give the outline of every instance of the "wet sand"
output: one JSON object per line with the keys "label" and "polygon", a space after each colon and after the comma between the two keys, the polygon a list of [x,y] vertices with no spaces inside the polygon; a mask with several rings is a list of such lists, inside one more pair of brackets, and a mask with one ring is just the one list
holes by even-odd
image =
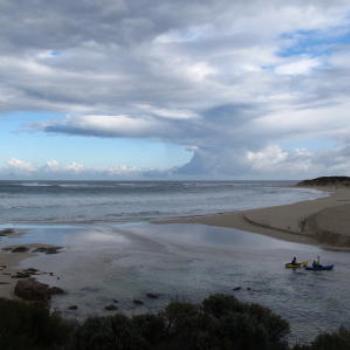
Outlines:
{"label": "wet sand", "polygon": [[331,192],[329,197],[280,206],[235,212],[209,215],[202,215],[187,217],[183,217],[172,220],[167,220],[168,223],[197,223],[221,227],[234,228],[246,231],[268,235],[277,238],[295,242],[316,244],[331,248],[338,248],[346,249],[350,248],[350,190],[346,188],[321,188],[322,190]]}

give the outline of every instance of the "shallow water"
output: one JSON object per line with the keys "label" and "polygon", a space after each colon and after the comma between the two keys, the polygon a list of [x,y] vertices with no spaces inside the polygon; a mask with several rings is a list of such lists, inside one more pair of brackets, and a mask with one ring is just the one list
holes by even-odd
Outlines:
{"label": "shallow water", "polygon": [[[61,253],[56,255],[39,255],[24,261],[22,266],[38,268],[43,271],[53,272],[54,276],[42,275],[39,280],[67,289],[68,294],[54,298],[52,306],[70,317],[83,317],[97,313],[104,314],[104,306],[117,299],[119,309],[130,314],[157,310],[173,299],[198,301],[211,293],[222,292],[236,295],[239,299],[263,304],[271,308],[289,321],[292,327],[291,341],[308,341],[321,331],[335,329],[341,325],[350,326],[350,298],[349,289],[350,267],[349,253],[323,250],[317,247],[287,242],[264,236],[232,229],[217,228],[194,224],[173,224],[159,225],[143,223],[139,224],[97,225],[26,226],[26,233],[21,236],[1,240],[1,245],[40,242],[65,246]],[[332,263],[336,265],[334,271],[316,272],[286,270],[283,264],[295,255],[301,260],[312,259],[320,255],[324,264]],[[152,301],[145,296],[147,292],[161,293],[161,298]],[[136,306],[132,303],[135,298],[145,301],[144,306]],[[79,305],[79,311],[67,311],[67,307],[73,304]],[[243,287],[240,291],[232,291],[237,286]]]}

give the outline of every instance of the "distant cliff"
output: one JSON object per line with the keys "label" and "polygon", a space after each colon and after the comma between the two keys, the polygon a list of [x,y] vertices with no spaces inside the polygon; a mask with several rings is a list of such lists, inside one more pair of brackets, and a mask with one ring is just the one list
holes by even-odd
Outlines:
{"label": "distant cliff", "polygon": [[297,184],[297,186],[318,186],[322,187],[323,186],[333,186],[331,187],[337,186],[335,187],[341,186],[350,187],[350,177],[344,176],[331,176],[327,177],[319,177],[314,179],[306,180],[302,181]]}

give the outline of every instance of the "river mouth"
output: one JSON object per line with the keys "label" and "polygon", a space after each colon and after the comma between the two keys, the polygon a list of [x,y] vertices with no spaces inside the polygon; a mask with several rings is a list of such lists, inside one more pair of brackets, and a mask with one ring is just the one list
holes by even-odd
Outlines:
{"label": "river mouth", "polygon": [[[52,274],[37,276],[40,281],[63,288],[68,293],[52,299],[52,308],[60,311],[65,317],[84,318],[93,315],[110,314],[103,308],[110,304],[115,304],[121,312],[131,315],[147,312],[156,312],[172,300],[199,301],[212,293],[226,293],[237,296],[240,300],[259,303],[269,307],[290,322],[292,330],[292,341],[304,342],[310,340],[320,332],[333,330],[342,325],[350,327],[350,296],[348,292],[350,273],[349,253],[322,250],[318,247],[288,242],[239,230],[213,227],[195,224],[170,224],[131,223],[114,225],[39,225],[27,226],[23,235],[2,240],[1,245],[33,243],[46,243],[65,247],[61,253],[52,255],[37,255],[22,261],[22,267],[33,267]],[[319,256],[325,264],[335,264],[335,271],[313,272],[301,270],[286,270],[283,264],[294,256],[301,260],[311,260]],[[68,310],[70,305],[78,305],[78,310]]]}

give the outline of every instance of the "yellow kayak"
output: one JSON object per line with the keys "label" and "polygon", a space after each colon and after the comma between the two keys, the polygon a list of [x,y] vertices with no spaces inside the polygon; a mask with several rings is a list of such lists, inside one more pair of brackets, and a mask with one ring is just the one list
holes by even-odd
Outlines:
{"label": "yellow kayak", "polygon": [[289,262],[291,263],[286,263],[285,266],[287,268],[293,269],[305,267],[308,265],[308,261],[300,261],[302,262],[293,263]]}

